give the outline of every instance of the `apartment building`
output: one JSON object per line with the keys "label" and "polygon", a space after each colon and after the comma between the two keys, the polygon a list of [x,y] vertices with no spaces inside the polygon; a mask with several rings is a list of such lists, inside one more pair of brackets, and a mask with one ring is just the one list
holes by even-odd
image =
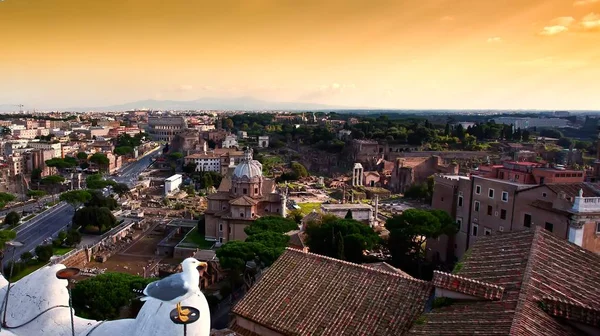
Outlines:
{"label": "apartment building", "polygon": [[38,142],[33,141],[28,143],[28,147],[35,149],[48,150],[52,150],[53,152],[53,157],[59,158],[62,157],[62,146],[60,143],[56,143]]}
{"label": "apartment building", "polygon": [[221,172],[221,155],[217,154],[213,152],[203,152],[205,153],[200,153],[189,155],[184,158],[185,165],[192,163],[196,165],[195,171],[199,172],[202,171],[206,171]]}
{"label": "apartment building", "polygon": [[427,244],[428,250],[428,258],[442,262],[452,263],[460,259],[466,251],[481,237],[502,232],[526,230],[540,226],[549,231],[558,238],[565,239],[593,252],[600,253],[600,196],[600,189],[595,185],[583,182],[542,184],[526,184],[510,181],[479,176],[464,177],[439,175],[435,177],[435,184],[432,203],[433,208],[446,211],[456,220],[460,230],[455,236],[429,240]]}

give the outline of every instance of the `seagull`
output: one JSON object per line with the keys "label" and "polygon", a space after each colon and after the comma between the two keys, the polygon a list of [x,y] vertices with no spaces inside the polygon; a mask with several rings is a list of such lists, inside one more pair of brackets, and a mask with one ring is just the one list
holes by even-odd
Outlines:
{"label": "seagull", "polygon": [[[191,257],[186,259],[181,263],[183,272],[174,274],[160,280],[148,284],[141,294],[146,295],[139,300],[144,301],[149,299],[153,299],[172,304],[176,304],[179,320],[185,322],[189,320],[188,316],[191,312],[187,309],[181,309],[181,302],[195,294],[199,289],[200,276],[209,265],[205,262],[201,262]],[[199,272],[199,267],[203,268]]]}

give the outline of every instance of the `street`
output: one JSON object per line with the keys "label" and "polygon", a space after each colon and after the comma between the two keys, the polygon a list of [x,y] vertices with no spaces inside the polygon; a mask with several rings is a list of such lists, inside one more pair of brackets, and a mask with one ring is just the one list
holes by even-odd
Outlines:
{"label": "street", "polygon": [[34,202],[16,207],[8,209],[3,209],[0,213],[0,217],[6,216],[7,213],[14,211],[20,214],[24,211],[29,212],[33,212],[37,209],[38,205],[38,203],[42,205],[47,201],[51,200],[53,196],[47,196],[40,199],[39,202]]}
{"label": "street", "polygon": [[131,187],[135,185],[138,180],[139,174],[145,170],[149,166],[152,161],[152,156],[158,153],[162,146],[160,146],[148,153],[143,157],[137,161],[127,165],[118,171],[118,175],[110,178],[118,183],[124,183]]}
{"label": "street", "polygon": [[[16,229],[17,235],[15,240],[25,244],[21,247],[17,248],[14,259],[18,260],[23,252],[32,251],[46,239],[50,237],[55,238],[59,232],[67,227],[70,223],[74,212],[72,206],[66,203],[62,202],[56,206],[35,217]],[[6,251],[5,259],[5,263],[12,260],[13,253],[10,249]]]}

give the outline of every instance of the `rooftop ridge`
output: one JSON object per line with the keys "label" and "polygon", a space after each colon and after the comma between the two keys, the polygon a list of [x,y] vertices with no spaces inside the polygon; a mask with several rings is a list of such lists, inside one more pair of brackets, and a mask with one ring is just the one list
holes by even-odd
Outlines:
{"label": "rooftop ridge", "polygon": [[569,299],[563,298],[559,298],[549,295],[545,295],[540,301],[541,307],[545,312],[552,316],[566,319],[595,326],[600,326],[600,308],[591,307],[588,305],[579,303]]}
{"label": "rooftop ridge", "polygon": [[326,256],[320,255],[315,253],[307,252],[292,248],[286,247],[287,251],[299,254],[307,255],[327,260],[342,264],[347,265],[369,271],[376,272],[412,281],[417,283],[430,285],[431,284],[427,281],[422,280],[411,277],[408,277],[400,273],[394,272],[384,271],[379,269],[375,269],[367,266],[346,261]]}
{"label": "rooftop ridge", "polygon": [[544,235],[542,230],[544,230],[541,226],[537,226],[534,230],[534,232],[528,260],[523,274],[521,285],[521,290],[518,297],[517,305],[514,311],[514,317],[511,325],[510,332],[511,335],[520,333],[516,329],[521,327],[524,317],[524,310],[527,303],[527,299],[531,290],[529,284],[536,262],[537,256],[540,250],[540,242]]}
{"label": "rooftop ridge", "polygon": [[489,283],[461,276],[435,270],[432,282],[435,287],[437,287],[459,292],[465,294],[492,300],[501,300],[504,292],[504,287]]}

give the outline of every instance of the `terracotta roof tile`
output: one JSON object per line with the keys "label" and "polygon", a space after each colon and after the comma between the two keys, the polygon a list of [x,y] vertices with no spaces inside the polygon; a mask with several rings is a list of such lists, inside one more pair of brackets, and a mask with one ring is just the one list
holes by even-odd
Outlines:
{"label": "terracotta roof tile", "polygon": [[[553,318],[559,314],[566,318],[573,316],[574,320],[596,321],[594,311],[600,309],[600,256],[554,236],[539,226],[534,230],[527,230],[482,237],[477,241],[464,261],[458,276],[497,285],[505,289],[501,300],[460,301],[449,306],[436,309],[423,316],[424,323],[413,325],[410,334],[433,335],[471,335],[475,334],[494,335],[579,335],[577,331],[562,319]],[[562,313],[566,309],[563,304],[550,314],[542,308],[543,297],[553,297],[554,303],[559,299],[569,303],[572,314]]]}
{"label": "terracotta roof tile", "polygon": [[242,206],[249,206],[254,205],[258,203],[258,201],[248,196],[244,195],[230,201],[229,204],[233,205]]}
{"label": "terracotta roof tile", "polygon": [[565,192],[567,197],[574,197],[578,196],[580,190],[583,190],[583,197],[597,197],[598,193],[591,187],[584,183],[567,183],[565,184],[545,184],[549,189],[558,194],[561,191]]}
{"label": "terracotta roof tile", "polygon": [[364,266],[379,270],[385,271],[388,272],[395,272],[406,277],[412,277],[407,273],[398,268],[395,267],[385,262],[379,262],[375,263],[363,264]]}
{"label": "terracotta roof tile", "polygon": [[231,310],[235,314],[285,335],[327,335],[344,336],[404,335],[421,312],[432,291],[431,284],[395,273],[380,271],[364,266],[288,248],[244,298]]}
{"label": "terracotta roof tile", "polygon": [[504,288],[496,285],[455,275],[438,271],[434,271],[433,284],[436,288],[441,288],[462,293],[468,295],[484,299],[495,300],[499,300],[503,297]]}

